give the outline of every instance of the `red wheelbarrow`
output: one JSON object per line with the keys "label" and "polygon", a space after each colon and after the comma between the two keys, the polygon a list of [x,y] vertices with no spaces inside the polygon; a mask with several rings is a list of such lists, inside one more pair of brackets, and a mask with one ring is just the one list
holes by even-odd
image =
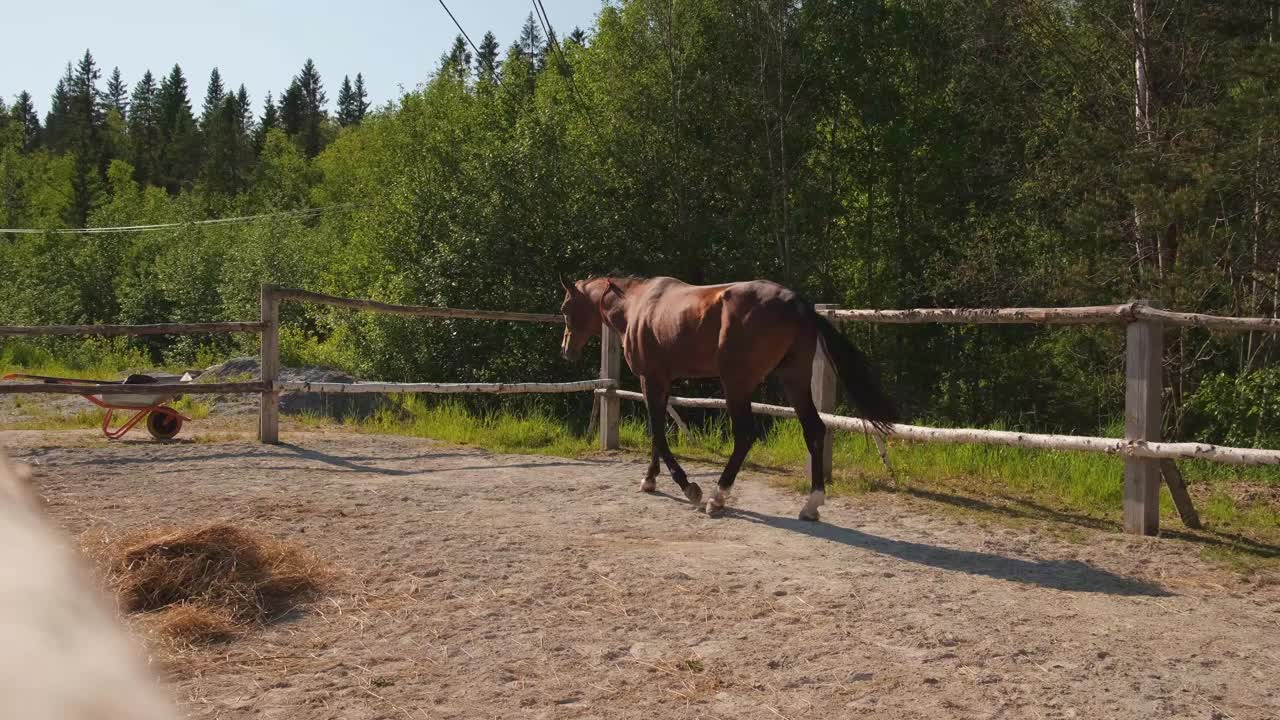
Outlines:
{"label": "red wheelbarrow", "polygon": [[[81,385],[140,385],[137,393],[103,395],[81,394],[85,399],[107,411],[102,424],[102,433],[109,439],[114,440],[122,437],[144,420],[149,433],[157,440],[170,440],[180,432],[184,422],[191,421],[166,404],[181,398],[181,394],[147,393],[142,386],[159,382],[191,382],[190,373],[180,377],[157,377],[136,374],[130,375],[122,381],[90,380],[22,374],[7,374],[0,379],[7,380],[26,379],[52,384]],[[130,411],[134,413],[120,427],[113,430],[111,424],[115,410]]]}

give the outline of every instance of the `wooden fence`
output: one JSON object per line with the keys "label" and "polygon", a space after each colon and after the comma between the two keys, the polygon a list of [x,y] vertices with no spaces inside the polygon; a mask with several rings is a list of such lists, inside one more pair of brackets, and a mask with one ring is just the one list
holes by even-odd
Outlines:
{"label": "wooden fence", "polygon": [[[1225,447],[1202,443],[1161,442],[1163,330],[1169,326],[1196,327],[1216,331],[1280,332],[1280,318],[1240,318],[1165,311],[1141,300],[1119,305],[1066,308],[851,310],[828,305],[817,305],[818,313],[834,321],[894,324],[1017,324],[1050,325],[1110,324],[1126,326],[1125,435],[1123,439],[957,428],[940,428],[895,424],[888,436],[923,442],[992,444],[1037,449],[1092,452],[1124,457],[1123,520],[1126,533],[1153,535],[1159,530],[1159,491],[1162,478],[1168,485],[1176,507],[1186,525],[1195,528],[1201,525],[1174,460],[1201,460],[1242,465],[1280,465],[1280,450]],[[886,449],[873,427],[861,419],[830,414],[836,407],[836,375],[824,354],[816,354],[812,388],[816,404],[828,428],[824,471],[829,478],[832,467],[831,442],[833,430],[867,433],[876,439],[887,465]],[[609,358],[616,356],[618,339],[606,330],[600,376],[619,380],[618,368]],[[674,407],[726,409],[723,399],[672,397],[669,402]],[[643,401],[642,394],[618,390],[600,390],[603,419],[605,403],[621,399]],[[792,408],[752,403],[753,413],[780,417],[795,417]],[[616,442],[605,442],[610,437],[602,426],[602,447],[616,447]]]}
{"label": "wooden fence", "polygon": [[[1126,326],[1126,374],[1125,435],[1123,439],[956,428],[938,428],[899,424],[888,435],[913,441],[993,444],[1027,448],[1105,453],[1124,457],[1124,528],[1129,533],[1155,534],[1159,528],[1158,501],[1162,476],[1187,526],[1200,525],[1173,460],[1195,459],[1244,465],[1280,464],[1280,450],[1224,447],[1201,443],[1161,442],[1161,413],[1163,333],[1166,326],[1187,326],[1219,331],[1280,332],[1280,319],[1227,317],[1169,312],[1139,301],[1119,305],[1067,308],[851,310],[818,305],[818,312],[834,321],[903,324],[951,323],[966,324],[1113,324]],[[643,401],[642,394],[620,390],[622,351],[619,337],[606,327],[602,341],[598,379],[561,383],[328,383],[280,382],[279,319],[281,302],[294,301],[411,317],[562,323],[560,315],[396,305],[265,285],[261,289],[261,315],[258,321],[125,326],[107,325],[0,328],[0,337],[230,333],[260,333],[261,380],[254,382],[147,385],[147,391],[190,394],[255,393],[260,395],[259,441],[279,443],[279,395],[282,391],[328,393],[548,393],[595,392],[600,448],[618,449],[621,400]],[[830,476],[833,431],[870,433],[888,464],[884,440],[862,419],[831,414],[836,406],[836,374],[823,353],[817,353],[813,376],[814,398],[829,429],[823,470]],[[0,384],[0,393],[112,394],[137,392],[135,387],[90,385],[23,384]],[[725,409],[722,399],[671,397],[670,406]],[[752,403],[754,413],[794,418],[792,408]]]}

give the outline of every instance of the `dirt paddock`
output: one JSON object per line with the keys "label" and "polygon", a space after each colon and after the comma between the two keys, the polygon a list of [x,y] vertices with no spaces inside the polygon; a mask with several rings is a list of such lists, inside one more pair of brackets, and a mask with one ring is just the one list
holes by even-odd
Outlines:
{"label": "dirt paddock", "polygon": [[[97,526],[188,525],[224,518],[298,541],[348,574],[337,589],[308,612],[230,643],[159,659],[185,712],[200,718],[1145,718],[1256,719],[1280,717],[1280,588],[1240,580],[1208,564],[1189,543],[1094,533],[1071,537],[1044,526],[1012,528],[952,514],[930,513],[900,495],[828,500],[821,525],[794,520],[802,501],[745,472],[725,517],[709,519],[673,496],[669,479],[656,497],[637,492],[644,464],[626,455],[584,461],[492,454],[405,438],[322,433],[286,433],[289,444],[270,448],[247,441],[170,444],[86,441],[82,433],[6,432],[0,442],[32,465],[51,513],[73,534]],[[694,466],[693,475],[708,490],[719,468]]]}

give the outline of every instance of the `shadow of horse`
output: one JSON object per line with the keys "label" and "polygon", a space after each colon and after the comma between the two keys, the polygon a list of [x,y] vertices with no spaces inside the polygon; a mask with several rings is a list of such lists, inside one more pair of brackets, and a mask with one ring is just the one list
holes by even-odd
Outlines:
{"label": "shadow of horse", "polygon": [[[1093,530],[1114,533],[1123,531],[1120,522],[1052,508],[1027,499],[1005,494],[994,496],[1004,504],[998,504],[963,495],[916,488],[891,490],[930,501],[984,513],[991,513],[1017,519],[1047,520]],[[1177,539],[1205,546],[1231,550],[1266,559],[1280,558],[1280,545],[1248,537],[1240,534],[1212,528],[1189,530],[1161,528],[1160,537]]]}
{"label": "shadow of horse", "polygon": [[[738,519],[896,558],[903,561],[930,567],[1068,592],[1094,593],[1123,596],[1172,597],[1171,593],[1154,583],[1139,579],[1125,577],[1080,561],[1072,560],[1027,560],[982,552],[947,548],[923,543],[888,538],[825,522],[813,522],[730,507],[717,517],[725,519]],[[659,490],[652,494],[687,506],[687,500]]]}
{"label": "shadow of horse", "polygon": [[726,510],[725,516],[740,519],[809,536],[813,538],[873,552],[924,566],[1063,591],[1128,596],[1167,597],[1172,595],[1157,584],[1139,579],[1125,577],[1077,560],[1028,560],[975,551],[948,548],[922,543],[884,537],[824,522],[818,523],[738,509]]}
{"label": "shadow of horse", "polygon": [[[738,519],[896,558],[904,561],[935,568],[1069,592],[1097,593],[1122,596],[1168,597],[1173,595],[1156,584],[1135,578],[1127,578],[1082,562],[1073,560],[1026,560],[988,553],[947,548],[927,544],[888,538],[824,522],[814,522],[767,514],[736,508],[726,508],[721,518]],[[687,505],[685,500],[663,492],[656,492],[657,496]]]}

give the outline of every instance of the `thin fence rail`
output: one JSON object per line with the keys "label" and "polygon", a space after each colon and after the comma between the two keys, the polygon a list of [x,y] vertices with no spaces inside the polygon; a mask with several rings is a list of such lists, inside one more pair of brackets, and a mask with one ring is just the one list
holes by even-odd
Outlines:
{"label": "thin fence rail", "polygon": [[172,395],[258,393],[271,391],[271,384],[263,382],[240,382],[238,383],[186,383],[88,384],[18,383],[0,383],[0,395],[27,394],[104,395],[154,395],[159,396]]}
{"label": "thin fence rail", "polygon": [[259,334],[263,331],[264,325],[261,321],[244,321],[240,322],[176,323],[141,325],[74,325],[52,326],[0,326],[0,337],[83,336],[135,336],[244,333]]}
{"label": "thin fence rail", "polygon": [[562,323],[564,319],[563,315],[447,308],[427,306],[400,305],[371,300],[345,298],[307,291],[291,289],[279,289],[274,293],[279,300],[291,300],[316,304],[402,316],[453,319],[498,320],[548,323]]}
{"label": "thin fence rail", "polygon": [[1171,326],[1196,327],[1210,330],[1244,332],[1280,332],[1280,318],[1252,317],[1235,317],[1168,311],[1140,302],[1126,304],[1056,308],[924,308],[897,310],[855,309],[819,309],[818,313],[830,319],[847,322],[866,322],[876,324],[965,324],[972,325],[995,324],[1070,325],[1093,324],[1125,324],[1140,320],[1155,320]]}
{"label": "thin fence rail", "polygon": [[465,393],[490,394],[557,393],[589,392],[595,390],[615,387],[616,383],[611,380],[587,380],[559,383],[541,383],[535,382],[515,383],[337,383],[287,381],[274,383],[275,389],[295,392],[337,394],[454,394]]}
{"label": "thin fence rail", "polygon": [[819,314],[834,320],[865,322],[880,324],[1013,324],[1068,325],[1129,322],[1135,318],[1135,306],[1131,304],[1102,306],[1062,308],[1015,308],[993,309],[969,308],[926,308],[899,310],[837,309],[818,310]]}
{"label": "thin fence rail", "polygon": [[[1280,465],[1280,450],[1229,447],[1202,443],[1186,443],[1135,441],[1113,438],[959,428],[943,428],[894,423],[886,436],[909,440],[955,444],[989,444],[1032,449],[1089,452],[1136,458],[1203,460],[1240,465]],[[829,427],[855,433],[876,434],[874,426],[861,418],[821,413],[821,417]],[[727,410],[727,402],[718,398],[695,398],[671,396],[668,401],[672,407]],[[752,402],[751,409],[754,414],[795,419],[796,412],[790,407]],[[638,392],[617,390],[616,395],[622,399],[644,402],[644,396]]]}

